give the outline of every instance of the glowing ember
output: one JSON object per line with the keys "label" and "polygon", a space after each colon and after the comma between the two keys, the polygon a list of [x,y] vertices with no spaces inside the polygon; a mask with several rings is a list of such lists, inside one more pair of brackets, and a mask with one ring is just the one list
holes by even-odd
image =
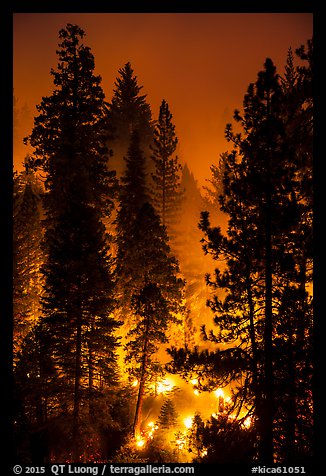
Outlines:
{"label": "glowing ember", "polygon": [[214,391],[215,396],[218,398],[224,398],[224,391],[220,388],[218,388],[218,389]]}
{"label": "glowing ember", "polygon": [[136,442],[136,446],[140,448],[142,448],[145,444],[145,440],[140,437],[138,438],[137,438]]}
{"label": "glowing ember", "polygon": [[243,425],[245,428],[249,428],[251,426],[252,422],[252,418],[250,416],[248,417],[243,421]]}
{"label": "glowing ember", "polygon": [[153,437],[154,431],[158,429],[158,426],[152,421],[147,424],[148,428],[147,433],[147,439],[153,439]]}
{"label": "glowing ember", "polygon": [[200,456],[203,457],[207,455],[207,450],[205,449],[201,451]]}
{"label": "glowing ember", "polygon": [[190,379],[190,383],[193,385],[197,385],[198,383],[198,379],[196,378],[191,380]]}
{"label": "glowing ember", "polygon": [[191,428],[193,419],[193,417],[188,417],[183,420],[184,422],[184,424],[186,428]]}

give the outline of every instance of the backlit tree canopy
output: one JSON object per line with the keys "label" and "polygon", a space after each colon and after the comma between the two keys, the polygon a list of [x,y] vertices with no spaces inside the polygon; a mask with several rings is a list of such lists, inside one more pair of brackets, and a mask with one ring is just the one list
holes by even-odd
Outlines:
{"label": "backlit tree canopy", "polygon": [[225,137],[231,148],[213,159],[208,186],[201,188],[190,166],[191,158],[176,155],[178,139],[170,105],[165,99],[159,103],[157,121],[153,121],[151,108],[128,58],[119,71],[109,99],[105,97],[101,76],[95,73],[95,59],[82,28],[69,22],[59,33],[56,67],[50,70],[53,90],[39,102],[33,128],[25,141],[34,152],[25,156],[24,171],[14,173],[13,221],[14,319],[14,433],[18,463],[31,465],[51,462],[192,463],[309,465],[313,460],[313,433],[315,396],[313,382],[312,222],[313,218],[312,167],[313,110],[312,87],[313,41],[293,52],[290,47],[283,74],[268,57],[245,93],[241,110],[235,110],[232,123],[226,124]]}

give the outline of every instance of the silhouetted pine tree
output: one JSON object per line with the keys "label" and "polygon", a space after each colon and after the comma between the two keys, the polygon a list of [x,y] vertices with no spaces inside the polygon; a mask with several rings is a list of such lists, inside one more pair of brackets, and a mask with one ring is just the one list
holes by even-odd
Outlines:
{"label": "silhouetted pine tree", "polygon": [[161,408],[160,413],[158,419],[158,424],[160,428],[165,430],[173,428],[177,425],[178,421],[178,415],[174,404],[172,400],[168,398],[166,398]]}
{"label": "silhouetted pine tree", "polygon": [[152,158],[155,168],[155,172],[151,175],[154,183],[152,193],[153,199],[153,203],[162,220],[163,225],[167,227],[167,231],[170,238],[175,238],[175,226],[180,215],[180,210],[182,197],[182,193],[180,185],[180,173],[182,168],[178,161],[178,157],[174,154],[177,146],[178,140],[175,133],[175,127],[172,121],[172,116],[167,102],[163,100],[160,107],[159,116],[154,132],[154,143],[152,147]]}
{"label": "silhouetted pine tree", "polygon": [[133,250],[134,256],[133,267],[130,271],[138,287],[134,289],[131,305],[131,310],[134,316],[134,323],[127,337],[126,354],[126,360],[132,374],[139,380],[137,403],[134,422],[134,435],[139,434],[141,421],[141,413],[143,397],[149,382],[156,379],[158,372],[163,373],[162,367],[155,356],[161,345],[168,342],[169,325],[177,320],[183,310],[182,292],[184,283],[178,275],[179,270],[177,261],[171,254],[165,229],[161,224],[160,220],[153,207],[146,202],[137,215],[131,235],[133,239]]}
{"label": "silhouetted pine tree", "polygon": [[57,416],[57,401],[56,397],[60,390],[57,386],[50,385],[51,381],[59,381],[52,356],[48,351],[48,342],[45,338],[43,327],[43,317],[31,326],[28,333],[25,337],[23,343],[23,347],[17,354],[16,358],[17,362],[14,374],[14,399],[15,421],[14,429],[16,433],[17,449],[18,452],[22,450],[26,444],[26,440],[23,445],[19,443],[20,433],[29,435],[32,429],[36,429],[44,427],[51,417]]}
{"label": "silhouetted pine tree", "polygon": [[[309,156],[309,140],[304,133],[298,141],[291,133],[290,108],[297,101],[290,101],[281,89],[280,80],[270,59],[254,84],[250,85],[244,100],[244,113],[235,112],[235,119],[242,127],[244,133],[233,133],[231,126],[227,126],[226,135],[235,148],[230,154],[223,154],[217,176],[216,191],[221,210],[229,216],[227,234],[223,234],[220,227],[211,226],[208,213],[203,213],[200,225],[205,234],[203,242],[205,251],[224,264],[216,269],[214,277],[208,276],[207,281],[216,292],[209,305],[214,312],[217,331],[205,337],[219,344],[227,344],[229,348],[212,353],[205,353],[172,350],[175,362],[188,373],[198,364],[209,383],[231,383],[235,379],[243,381],[234,396],[236,405],[244,404],[255,411],[260,460],[272,462],[274,457],[281,461],[289,447],[285,441],[285,434],[298,445],[299,422],[303,414],[289,407],[294,398],[292,385],[295,380],[310,390],[311,371],[310,362],[311,331],[309,301],[306,288],[309,280],[308,263],[312,260],[308,245],[311,234],[311,209],[304,210],[304,200],[300,192],[310,181],[311,168],[308,164],[300,165],[304,141]],[[306,335],[306,341],[300,349],[298,336]],[[301,433],[301,444],[308,446],[306,437]],[[305,228],[302,246],[297,241]],[[307,366],[298,359],[309,357]],[[304,115],[306,106],[298,106]],[[305,308],[304,317],[300,306]],[[306,197],[306,204],[312,201]]]}
{"label": "silhouetted pine tree", "polygon": [[[282,214],[287,213],[288,204],[287,195],[291,178],[286,162],[284,139],[284,127],[280,114],[281,100],[281,90],[275,66],[271,60],[267,59],[265,63],[265,69],[259,73],[255,85],[250,85],[244,100],[244,115],[240,116],[237,110],[234,117],[242,126],[246,135],[245,140],[238,134],[233,134],[231,126],[227,127],[226,135],[240,151],[246,176],[246,181],[252,197],[244,194],[245,205],[244,212],[249,216],[257,230],[255,234],[261,242],[260,266],[256,268],[262,280],[263,291],[262,302],[264,313],[262,323],[262,338],[263,366],[260,372],[261,377],[259,385],[259,404],[255,406],[259,419],[260,443],[260,456],[263,461],[272,462],[274,453],[273,428],[275,413],[275,396],[273,363],[274,359],[273,336],[274,329],[273,324],[273,277],[279,268],[279,256],[274,252],[279,244],[282,248],[282,233],[286,232],[286,225],[282,220]],[[258,243],[255,247],[257,253]]]}
{"label": "silhouetted pine tree", "polygon": [[162,368],[156,360],[152,362],[152,356],[166,340],[166,332],[169,324],[175,320],[175,316],[182,308],[182,292],[183,282],[178,276],[179,270],[177,261],[171,254],[165,229],[162,225],[159,217],[152,206],[148,203],[149,197],[146,181],[146,160],[139,147],[139,136],[138,131],[134,130],[131,136],[131,140],[127,155],[125,173],[121,179],[120,202],[116,220],[117,230],[117,264],[116,269],[121,317],[126,335],[126,358],[129,363],[131,374],[137,378],[139,383],[136,412],[134,422],[134,433],[138,435],[141,422],[141,410],[143,397],[149,377],[156,379],[158,372],[162,373]]}
{"label": "silhouetted pine tree", "polygon": [[[290,235],[286,237],[287,246],[295,265],[287,277],[287,284],[280,307],[280,318],[277,324],[277,334],[283,338],[278,338],[278,344],[276,348],[283,357],[275,360],[276,385],[279,402],[276,415],[277,425],[281,430],[275,433],[276,450],[280,457],[289,461],[303,461],[311,455],[313,411],[312,384],[312,294],[311,290],[312,276],[312,225],[313,211],[312,169],[313,109],[312,86],[312,41],[308,41],[307,50],[303,46],[295,52],[303,62],[301,66],[295,67],[291,48],[289,52],[282,85],[284,100],[283,114],[287,135],[290,139],[288,153],[294,176],[291,189],[292,217],[295,225]],[[284,365],[278,365],[281,359]]]}
{"label": "silhouetted pine tree", "polygon": [[255,455],[254,436],[254,431],[250,428],[243,428],[239,422],[229,419],[226,415],[221,415],[217,418],[211,417],[209,421],[205,422],[204,426],[199,427],[200,439],[205,450],[195,460],[195,462],[208,463],[231,464],[252,464]]}
{"label": "silhouetted pine tree", "polygon": [[[111,102],[107,104],[108,108],[109,130],[109,144],[113,151],[113,157],[109,165],[117,171],[118,177],[124,173],[124,158],[127,154],[133,131],[138,130],[140,147],[144,154],[149,158],[149,147],[153,138],[153,125],[152,116],[149,104],[146,101],[146,95],[140,94],[142,87],[138,85],[137,75],[136,77],[129,61],[118,71],[120,76],[116,78],[115,87]],[[150,166],[149,161],[147,166]]]}
{"label": "silhouetted pine tree", "polygon": [[[119,302],[124,316],[129,310],[132,295],[142,286],[142,272],[136,270],[139,265],[139,257],[135,249],[133,232],[135,225],[135,221],[139,212],[142,207],[149,199],[149,194],[146,182],[146,160],[140,148],[140,141],[138,132],[136,129],[132,134],[127,156],[125,158],[126,165],[124,174],[121,179],[121,184],[119,196],[119,204],[116,221],[117,239],[116,238],[117,248],[116,273],[118,282]],[[139,280],[139,272],[140,274],[140,283]]]}
{"label": "silhouetted pine tree", "polygon": [[34,148],[32,165],[41,167],[46,174],[44,203],[45,209],[45,246],[47,261],[43,268],[45,282],[43,304],[43,338],[48,344],[47,350],[56,365],[61,382],[61,390],[58,396],[61,408],[72,414],[73,434],[78,437],[80,421],[86,408],[90,408],[96,397],[106,387],[116,383],[116,361],[115,354],[116,342],[112,334],[118,323],[111,317],[114,307],[112,265],[106,240],[103,217],[112,211],[112,196],[115,185],[114,174],[107,171],[106,140],[106,111],[100,77],[94,75],[94,58],[89,48],[80,43],[85,33],[77,25],[68,24],[59,34],[60,41],[58,53],[59,61],[57,69],[50,72],[54,78],[55,90],[51,96],[43,98],[41,104],[37,106],[39,114],[35,119],[33,131],[28,140]]}

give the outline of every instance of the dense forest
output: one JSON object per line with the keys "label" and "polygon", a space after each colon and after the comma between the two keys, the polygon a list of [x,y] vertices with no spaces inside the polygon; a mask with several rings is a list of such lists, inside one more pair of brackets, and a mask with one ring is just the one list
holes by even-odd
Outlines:
{"label": "dense forest", "polygon": [[313,373],[312,230],[313,212],[312,173],[313,151],[312,40],[292,51],[290,47],[282,76],[268,57],[244,94],[243,104],[234,113],[232,124],[225,124],[225,136],[231,146],[212,165],[206,188],[200,188],[190,168],[176,153],[178,140],[172,105],[163,97],[156,119],[130,62],[119,68],[111,99],[106,98],[90,47],[84,45],[85,33],[78,25],[68,24],[59,33],[58,64],[51,72],[53,92],[38,104],[33,130],[24,140],[34,151],[25,157],[23,172],[14,171],[13,223],[14,425],[16,461],[23,463],[70,462],[188,462],[241,463],[264,462],[308,463],[313,458]]}

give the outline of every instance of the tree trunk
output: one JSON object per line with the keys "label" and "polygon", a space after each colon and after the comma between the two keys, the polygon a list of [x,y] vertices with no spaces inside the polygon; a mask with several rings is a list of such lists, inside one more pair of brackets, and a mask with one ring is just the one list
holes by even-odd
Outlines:
{"label": "tree trunk", "polygon": [[142,408],[145,385],[146,378],[145,377],[145,372],[142,372],[142,376],[140,380],[139,388],[136,407],[134,420],[133,427],[133,434],[135,438],[139,438],[140,436],[140,429],[142,417]]}
{"label": "tree trunk", "polygon": [[286,408],[287,412],[286,419],[285,438],[287,451],[286,452],[286,460],[290,463],[295,463],[296,447],[295,438],[296,432],[297,410],[297,378],[295,366],[295,355],[293,347],[295,345],[293,337],[293,331],[292,326],[290,326],[289,339],[289,347],[288,363],[287,376],[288,380],[287,384],[288,388],[288,400]]}
{"label": "tree trunk", "polygon": [[163,179],[162,188],[162,222],[163,226],[166,226],[166,165],[167,159],[168,158],[164,157],[163,162],[163,174],[162,181]]}
{"label": "tree trunk", "polygon": [[263,419],[261,427],[260,444],[260,458],[263,463],[268,464],[273,463],[274,448],[273,443],[274,402],[274,386],[273,363],[273,321],[272,298],[272,209],[271,176],[271,162],[270,152],[268,149],[266,160],[267,164],[266,171],[265,210],[264,208],[265,222],[265,261],[264,265],[265,279],[265,312],[264,335],[264,342],[263,346],[264,354],[264,365],[262,411],[262,417]]}
{"label": "tree trunk", "polygon": [[74,441],[78,441],[79,427],[79,421],[80,399],[80,394],[81,372],[81,333],[82,335],[81,311],[79,310],[77,311],[76,332],[76,344],[75,367],[74,404],[73,411],[73,437]]}
{"label": "tree trunk", "polygon": [[134,420],[133,427],[133,434],[136,439],[140,436],[140,429],[142,417],[142,408],[144,392],[145,388],[147,367],[148,359],[147,353],[148,341],[148,335],[150,323],[148,318],[147,320],[145,334],[145,340],[143,350],[143,355],[141,369],[141,373],[138,394],[136,407]]}
{"label": "tree trunk", "polygon": [[244,219],[243,208],[242,203],[240,203],[240,214],[242,226],[244,253],[243,253],[245,265],[245,282],[248,302],[249,310],[249,335],[252,352],[251,364],[252,384],[252,388],[254,396],[255,407],[255,411],[258,421],[258,432],[260,430],[263,419],[262,410],[262,394],[259,379],[259,358],[256,337],[254,317],[254,302],[251,278],[251,263],[248,252],[250,248],[248,246],[246,222]]}
{"label": "tree trunk", "polygon": [[88,371],[88,375],[89,401],[89,414],[90,418],[92,416],[94,407],[93,402],[93,355],[91,347],[91,343],[89,342],[88,346],[89,356]]}

